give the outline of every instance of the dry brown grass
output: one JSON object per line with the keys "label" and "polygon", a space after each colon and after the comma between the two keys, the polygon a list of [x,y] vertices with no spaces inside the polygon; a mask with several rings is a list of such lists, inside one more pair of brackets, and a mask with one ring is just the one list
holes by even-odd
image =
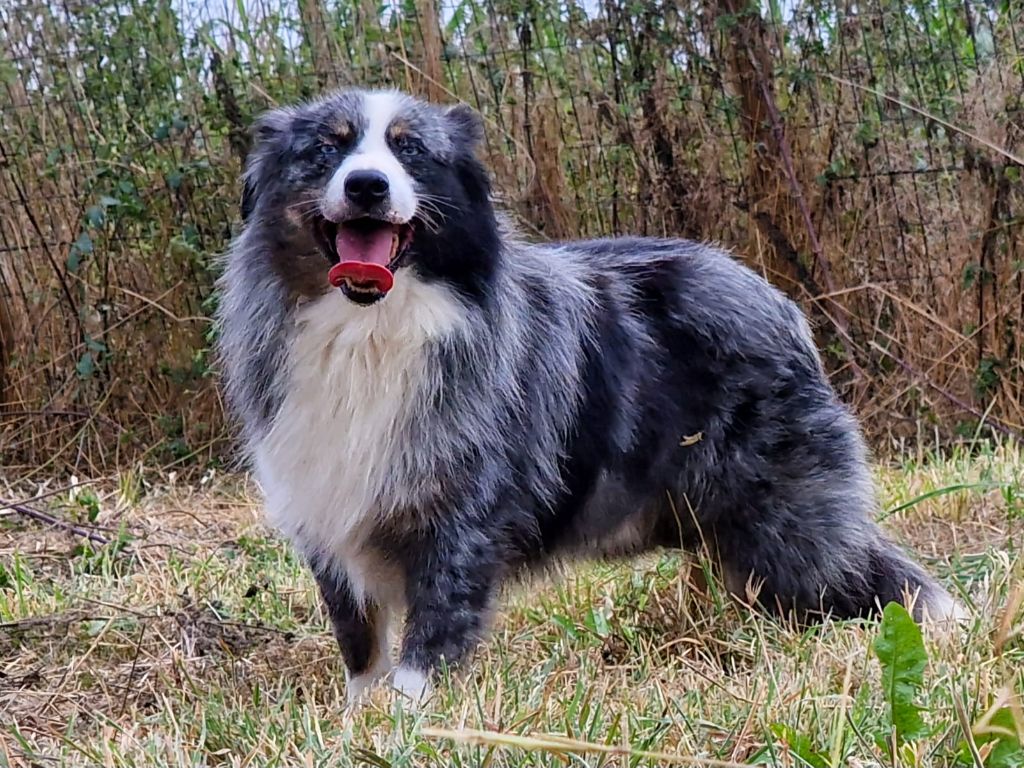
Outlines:
{"label": "dry brown grass", "polygon": [[[81,539],[5,511],[0,516],[0,765],[231,766],[330,765],[563,765],[550,735],[577,740],[578,765],[663,765],[668,760],[640,753],[747,763],[759,754],[774,765],[802,765],[772,728],[785,724],[838,765],[891,764],[868,735],[885,726],[877,663],[868,649],[878,627],[872,622],[833,624],[801,632],[748,612],[723,596],[700,562],[655,555],[617,566],[596,565],[570,569],[559,578],[513,588],[502,600],[492,638],[479,648],[468,673],[444,681],[424,713],[410,713],[383,688],[363,710],[346,709],[342,669],[310,576],[288,548],[262,526],[258,499],[244,478],[215,479],[199,488],[165,481],[149,486],[129,473],[118,484],[88,485],[35,504],[125,544],[84,549]],[[1024,497],[1020,451],[1006,445],[991,452],[884,468],[878,477],[888,509],[957,485],[968,488],[933,495],[885,521],[897,537],[912,546],[972,606],[973,624],[956,642],[930,642],[924,706],[935,732],[895,762],[901,765],[950,765],[962,736],[952,701],[962,699],[971,722],[978,720],[1006,687],[1018,697],[1024,689],[1024,614],[1018,597],[1023,589]],[[21,482],[3,492],[9,499],[28,490]]]}
{"label": "dry brown grass", "polygon": [[[501,197],[534,236],[559,238],[614,233],[682,235],[722,242],[801,301],[813,318],[835,378],[876,438],[954,437],[983,423],[1008,431],[1024,432],[1024,297],[1019,166],[968,136],[1019,153],[1023,93],[1012,18],[992,27],[992,55],[971,58],[958,9],[931,38],[913,26],[900,3],[875,0],[848,17],[840,0],[831,10],[844,19],[830,39],[797,13],[784,48],[779,27],[746,15],[745,5],[727,2],[674,8],[612,1],[594,18],[548,3],[466,5],[459,28],[440,28],[435,17],[452,3],[422,0],[416,17],[395,16],[383,30],[375,2],[348,4],[341,25],[333,22],[334,5],[302,0],[296,22],[308,47],[288,52],[281,10],[256,1],[247,20],[217,20],[219,4],[196,5],[193,18],[219,32],[190,46],[159,11],[99,34],[84,22],[72,32],[51,5],[19,0],[4,22],[4,43],[13,62],[2,119],[0,254],[0,434],[6,463],[47,470],[72,466],[93,476],[129,461],[200,466],[225,455],[223,419],[210,368],[207,339],[213,265],[236,219],[237,175],[248,119],[269,104],[301,98],[334,83],[393,83],[436,99],[465,99],[484,113],[488,136],[486,152]],[[154,55],[137,62],[133,36],[147,36]],[[136,87],[127,91],[109,67],[132,70]],[[947,127],[899,105],[900,100],[942,118]],[[72,246],[84,233],[92,250],[75,256]],[[856,369],[863,371],[861,386],[848,386]]]}

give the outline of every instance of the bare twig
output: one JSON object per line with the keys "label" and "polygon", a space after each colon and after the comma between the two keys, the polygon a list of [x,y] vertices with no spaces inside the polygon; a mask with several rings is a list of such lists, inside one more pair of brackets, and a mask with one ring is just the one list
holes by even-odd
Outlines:
{"label": "bare twig", "polygon": [[60,519],[47,513],[36,510],[19,503],[10,503],[4,502],[1,508],[12,510],[17,513],[57,528],[63,529],[102,545],[110,543],[109,539],[95,532]]}
{"label": "bare twig", "polygon": [[109,417],[92,412],[84,411],[39,409],[34,410],[0,410],[0,422],[8,419],[19,418],[44,417],[49,418],[95,419],[109,426],[118,431],[122,431],[123,427]]}
{"label": "bare twig", "polygon": [[[152,299],[139,293],[122,286],[115,286],[114,288],[130,296],[139,300],[157,310],[175,323],[200,322],[210,322],[209,318],[196,315],[189,315],[182,317],[177,315],[165,307],[157,300]],[[180,280],[175,287],[181,284]]]}
{"label": "bare twig", "polygon": [[137,663],[142,647],[142,643],[147,627],[147,622],[141,623],[139,635],[137,641],[127,682],[124,687],[124,691],[118,716],[118,720],[122,717],[125,711],[128,697],[137,667]]}
{"label": "bare twig", "polygon": [[973,406],[922,375],[914,368],[899,357],[872,340],[870,346],[888,357],[907,373],[928,387],[932,389],[963,410],[973,415],[983,422],[987,420],[996,430],[1019,441],[1024,439],[1024,435],[1009,427],[992,417],[986,415]]}
{"label": "bare twig", "polygon": [[26,504],[66,493],[77,488],[89,485],[93,485],[100,482],[106,478],[98,478],[96,479],[82,481],[63,486],[59,488],[39,494],[29,499],[24,499],[17,502],[5,503],[0,500],[0,512],[9,509],[13,509],[16,504]]}
{"label": "bare twig", "polygon": [[12,175],[10,178],[23,212],[39,239],[40,245],[51,267],[70,310],[74,326],[78,331],[80,340],[85,340],[86,332],[81,319],[79,308],[72,295],[69,284],[65,278],[65,274],[59,267],[56,259],[48,243],[46,235],[37,218],[30,203],[28,195],[16,175]]}
{"label": "bare twig", "polygon": [[984,768],[985,762],[981,756],[976,743],[974,737],[970,722],[962,701],[957,693],[954,691],[952,697],[957,717],[976,768]]}
{"label": "bare twig", "polygon": [[823,73],[825,77],[844,85],[870,93],[879,98],[887,100],[937,123],[978,143],[1016,164],[1024,166],[1024,159],[993,142],[955,125],[929,112],[891,95],[867,86],[855,83],[844,78],[827,73]]}
{"label": "bare twig", "polygon": [[660,764],[699,765],[717,768],[739,768],[742,764],[730,761],[632,749],[627,747],[581,741],[556,735],[524,736],[500,732],[468,729],[450,730],[430,727],[420,730],[423,736],[471,744],[520,749],[526,751],[538,751],[556,754],[599,754],[645,758],[655,760]]}
{"label": "bare twig", "polygon": [[[757,75],[758,83],[778,147],[786,177],[791,189],[791,193],[797,204],[804,222],[810,245],[828,295],[832,295],[836,290],[829,263],[823,252],[813,219],[794,166],[792,154],[782,118],[770,89],[766,76],[755,56],[751,54],[749,58],[752,66]],[[856,359],[854,343],[844,316],[848,310],[835,299],[828,299],[839,311],[832,317],[833,324],[838,332],[858,389],[862,392],[867,385],[868,379]]]}

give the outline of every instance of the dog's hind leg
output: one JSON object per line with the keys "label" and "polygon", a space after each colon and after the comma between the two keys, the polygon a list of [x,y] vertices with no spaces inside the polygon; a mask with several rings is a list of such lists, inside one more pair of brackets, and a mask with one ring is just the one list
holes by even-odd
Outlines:
{"label": "dog's hind leg", "polygon": [[754,597],[767,610],[783,613],[793,612],[803,621],[829,615],[839,619],[869,616],[889,602],[912,603],[915,619],[946,623],[962,616],[960,605],[922,568],[905,556],[871,521],[810,514],[809,510],[794,511],[790,506],[785,513],[771,512],[729,521],[715,527],[714,546],[720,560],[727,589],[743,598]]}
{"label": "dog's hind leg", "polygon": [[350,703],[358,700],[375,681],[387,674],[391,667],[387,641],[388,613],[371,601],[362,606],[357,602],[346,578],[335,573],[333,568],[314,569],[319,590],[331,620],[335,636],[347,669],[347,693]]}

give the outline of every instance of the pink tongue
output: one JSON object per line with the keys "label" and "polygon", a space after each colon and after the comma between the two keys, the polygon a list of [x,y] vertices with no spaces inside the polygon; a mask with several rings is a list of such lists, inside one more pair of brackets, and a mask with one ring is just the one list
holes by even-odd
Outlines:
{"label": "pink tongue", "polygon": [[343,226],[338,229],[335,243],[338,254],[341,261],[355,261],[387,266],[391,260],[391,256],[394,231],[391,227],[380,227],[365,232],[356,231]]}

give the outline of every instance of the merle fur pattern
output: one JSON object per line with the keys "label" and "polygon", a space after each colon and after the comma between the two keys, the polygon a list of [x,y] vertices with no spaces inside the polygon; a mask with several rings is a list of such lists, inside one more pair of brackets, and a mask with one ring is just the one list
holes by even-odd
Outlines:
{"label": "merle fur pattern", "polygon": [[[957,610],[947,592],[880,533],[865,447],[856,422],[830,386],[801,310],[776,289],[722,250],[690,241],[631,237],[550,244],[526,243],[495,213],[486,170],[475,154],[482,126],[469,108],[431,106],[400,94],[356,90],[261,117],[245,175],[244,228],[230,249],[221,286],[220,345],[229,404],[240,421],[242,442],[267,497],[269,515],[309,559],[355,689],[389,671],[387,625],[403,611],[406,619],[395,686],[424,685],[440,663],[459,663],[483,636],[489,609],[502,582],[521,571],[563,558],[626,555],[656,548],[710,546],[730,590],[742,595],[748,581],[759,586],[758,600],[765,609],[856,618],[915,594],[915,612],[946,618]],[[389,294],[371,307],[357,306],[326,283],[327,260],[310,232],[329,179],[385,125],[400,124],[403,144],[377,142],[399,160],[423,205],[413,220],[416,236]]]}

